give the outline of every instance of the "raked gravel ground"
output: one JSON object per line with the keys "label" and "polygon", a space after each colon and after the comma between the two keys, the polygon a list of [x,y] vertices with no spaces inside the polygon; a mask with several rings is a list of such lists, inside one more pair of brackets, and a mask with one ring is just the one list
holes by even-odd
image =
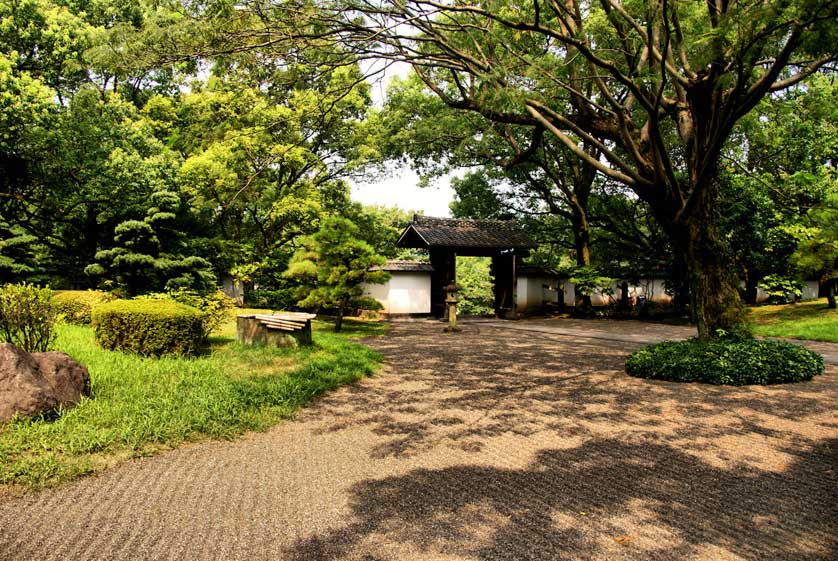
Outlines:
{"label": "raked gravel ground", "polygon": [[563,334],[467,324],[463,333],[446,337],[437,322],[395,324],[389,336],[368,342],[386,357],[386,366],[378,375],[330,394],[289,422],[231,442],[202,443],[131,462],[53,489],[0,499],[0,560],[259,560],[286,561],[347,560],[367,561],[564,560],[838,560],[838,366],[809,383],[783,386],[731,388],[652,382],[627,377],[621,369],[626,353],[640,344],[631,340],[583,339]]}

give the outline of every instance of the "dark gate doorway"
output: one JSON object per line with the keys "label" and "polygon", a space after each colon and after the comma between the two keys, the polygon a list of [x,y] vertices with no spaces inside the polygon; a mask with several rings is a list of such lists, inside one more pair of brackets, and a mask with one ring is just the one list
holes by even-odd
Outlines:
{"label": "dark gate doorway", "polygon": [[441,318],[445,311],[445,296],[443,288],[456,280],[456,256],[486,256],[492,259],[491,272],[494,278],[494,308],[498,317],[514,317],[516,310],[517,269],[522,260],[538,245],[513,221],[438,218],[416,215],[398,240],[398,247],[424,249],[428,251],[434,271],[431,275],[431,314]]}

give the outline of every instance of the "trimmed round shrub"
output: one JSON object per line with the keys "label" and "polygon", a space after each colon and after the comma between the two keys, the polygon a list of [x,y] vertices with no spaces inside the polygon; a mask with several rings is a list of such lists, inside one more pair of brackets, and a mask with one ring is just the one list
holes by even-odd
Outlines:
{"label": "trimmed round shrub", "polygon": [[96,339],[103,348],[145,355],[182,354],[194,353],[201,346],[203,333],[202,313],[196,309],[176,302],[153,300],[121,300],[100,305],[95,308],[92,315],[92,323],[95,329]]}
{"label": "trimmed round shrub", "polygon": [[820,355],[801,346],[781,341],[727,338],[705,342],[695,339],[678,342],[667,341],[642,348],[631,354],[625,364],[626,372],[635,377],[682,382],[696,382],[721,385],[761,385],[799,382],[808,380],[824,371],[824,362]]}
{"label": "trimmed round shrub", "polygon": [[89,290],[66,290],[53,293],[52,302],[58,314],[62,315],[66,322],[76,324],[91,324],[92,310],[99,305],[105,303],[115,300],[114,296],[108,292]]}

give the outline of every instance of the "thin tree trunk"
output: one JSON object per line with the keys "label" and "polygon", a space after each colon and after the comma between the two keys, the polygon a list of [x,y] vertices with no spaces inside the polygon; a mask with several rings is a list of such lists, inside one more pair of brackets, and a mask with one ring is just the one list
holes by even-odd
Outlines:
{"label": "thin tree trunk", "polygon": [[335,324],[334,328],[334,332],[340,332],[342,328],[343,319],[344,313],[344,307],[342,304],[337,311],[337,315]]}
{"label": "thin tree trunk", "polygon": [[838,305],[836,305],[836,290],[838,283],[838,279],[831,279],[827,281],[826,288],[827,300],[829,309],[838,309]]}
{"label": "thin tree trunk", "polygon": [[756,303],[758,291],[757,288],[757,281],[756,277],[753,273],[749,272],[746,279],[745,284],[744,297],[745,303],[751,305],[755,305]]}
{"label": "thin tree trunk", "polygon": [[[576,254],[576,263],[577,267],[590,267],[591,263],[590,240],[590,228],[585,214],[574,207],[572,224]],[[578,311],[588,312],[592,307],[591,295],[580,295],[577,290],[575,297],[575,305]]]}

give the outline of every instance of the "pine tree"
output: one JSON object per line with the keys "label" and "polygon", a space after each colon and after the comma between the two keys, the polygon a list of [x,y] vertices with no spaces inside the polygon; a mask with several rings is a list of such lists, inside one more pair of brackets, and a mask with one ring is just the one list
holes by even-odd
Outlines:
{"label": "pine tree", "polygon": [[101,284],[124,292],[130,296],[151,292],[183,288],[204,292],[215,287],[216,279],[210,263],[204,258],[188,254],[185,236],[178,228],[178,212],[182,204],[180,194],[167,189],[160,189],[151,195],[151,205],[144,220],[125,220],[114,229],[114,248],[98,251],[95,256],[96,262],[85,269],[86,274],[100,279]]}
{"label": "pine tree", "polygon": [[292,258],[285,276],[302,282],[304,286],[304,297],[300,299],[299,306],[306,308],[329,308],[335,310],[337,316],[334,331],[340,332],[344,314],[351,309],[380,309],[381,305],[374,299],[363,296],[363,284],[382,284],[390,277],[386,271],[369,269],[385,264],[386,260],[375,252],[369,244],[358,239],[359,231],[357,226],[346,218],[332,217],[324,221],[319,231],[304,239],[303,245]]}

